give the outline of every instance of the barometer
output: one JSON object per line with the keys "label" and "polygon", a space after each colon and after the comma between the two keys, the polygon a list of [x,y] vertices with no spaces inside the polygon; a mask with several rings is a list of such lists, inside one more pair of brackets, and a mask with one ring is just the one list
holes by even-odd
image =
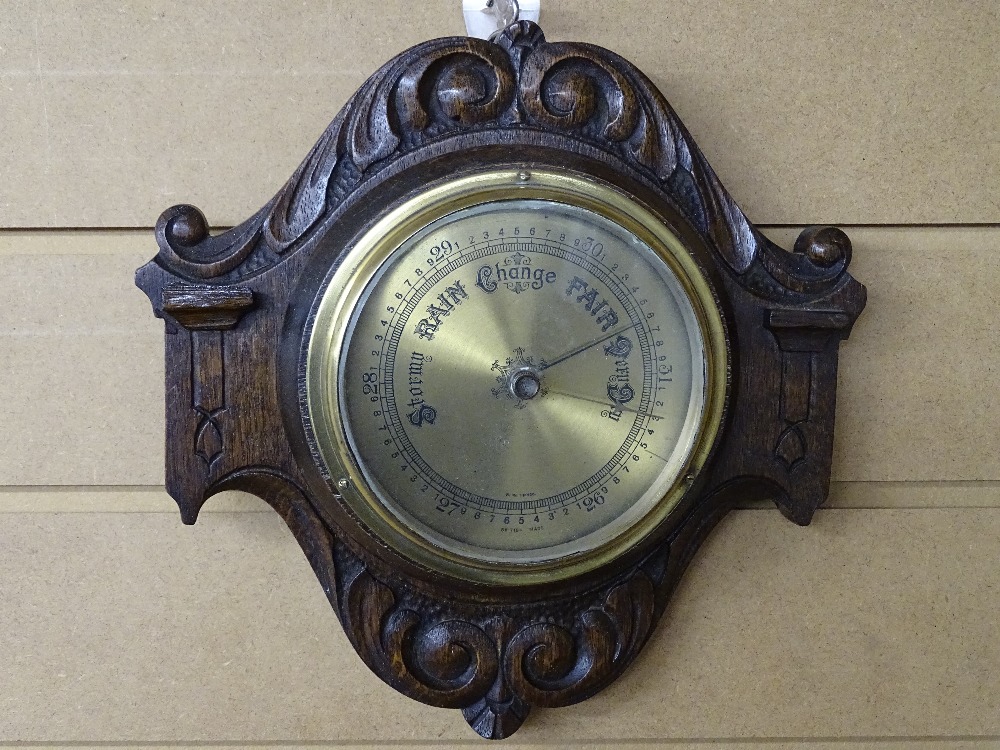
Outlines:
{"label": "barometer", "polygon": [[382,540],[431,568],[484,583],[542,581],[568,577],[628,549],[664,520],[706,459],[719,426],[726,394],[727,360],[723,322],[713,293],[696,261],[667,224],[625,194],[598,180],[570,172],[523,168],[482,172],[425,189],[384,217],[353,246],[322,293],[309,337],[305,386],[309,420],[323,464],[335,477],[344,501]]}
{"label": "barometer", "polygon": [[548,43],[535,23],[513,23],[491,41],[448,37],[416,46],[386,64],[354,95],[279,194],[244,224],[212,237],[200,211],[185,204],[166,210],[157,225],[158,254],[136,277],[166,325],[167,486],[189,524],[210,495],[234,488],[256,493],[280,512],[304,550],[359,656],[387,684],[422,703],[459,709],[482,737],[503,738],[517,730],[533,706],[564,706],[591,697],[620,676],[648,639],[688,561],[719,519],[736,503],[771,498],[789,519],[805,525],[828,492],[838,349],[865,304],[865,290],[847,273],[852,244],[839,228],[804,229],[791,253],[772,244],[747,220],[662,96],[638,70],[614,53],[586,44]]}

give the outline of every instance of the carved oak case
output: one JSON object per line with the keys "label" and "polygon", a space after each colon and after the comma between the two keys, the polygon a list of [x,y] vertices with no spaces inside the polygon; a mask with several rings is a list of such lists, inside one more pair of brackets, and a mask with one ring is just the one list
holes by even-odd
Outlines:
{"label": "carved oak case", "polygon": [[[769,498],[796,524],[806,525],[829,492],[838,348],[865,305],[865,289],[847,273],[852,244],[839,228],[815,227],[802,231],[791,253],[777,247],[750,224],[664,98],[640,71],[611,51],[585,44],[546,42],[538,26],[521,21],[492,42],[448,37],[418,45],[387,63],[352,97],[281,191],[250,220],[215,237],[200,210],[186,204],[169,208],[156,223],[157,256],[135,274],[166,329],[166,485],[189,525],[210,495],[235,488],[259,495],[280,513],[299,542],[358,654],[379,677],[405,695],[435,706],[457,708],[483,738],[504,738],[517,730],[533,706],[564,706],[589,698],[619,677],[645,644],[688,563],[707,534],[736,501]],[[615,557],[563,580],[498,586],[465,581],[420,563],[373,535],[341,497],[343,487],[322,463],[303,403],[306,379],[304,334],[315,321],[316,301],[352,243],[385,213],[430,183],[496,165],[569,169],[610,185],[661,214],[685,243],[715,296],[725,335],[724,409],[704,465],[684,479],[683,493],[664,521]]]}

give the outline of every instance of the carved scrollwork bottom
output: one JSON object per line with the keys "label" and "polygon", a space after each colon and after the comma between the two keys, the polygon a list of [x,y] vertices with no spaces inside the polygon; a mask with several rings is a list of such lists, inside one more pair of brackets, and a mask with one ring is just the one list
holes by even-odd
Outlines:
{"label": "carved scrollwork bottom", "polygon": [[426,703],[440,707],[461,708],[469,705],[482,696],[495,681],[498,668],[495,645],[483,630],[475,624],[452,619],[440,620],[428,626],[414,609],[396,608],[396,598],[392,590],[365,570],[359,573],[349,585],[343,608],[345,630],[355,638],[355,646],[370,668],[400,691]]}
{"label": "carved scrollwork bottom", "polygon": [[527,703],[540,706],[558,706],[576,702],[600,689],[618,670],[632,660],[648,636],[653,623],[654,587],[644,572],[638,570],[629,580],[612,588],[601,605],[580,612],[575,632],[551,623],[535,623],[520,629],[505,648],[504,673],[519,697]]}
{"label": "carved scrollwork bottom", "polygon": [[515,732],[524,722],[530,711],[530,706],[514,696],[510,696],[507,700],[499,702],[489,697],[485,697],[469,707],[462,709],[463,716],[472,728],[481,736],[487,739],[505,739]]}
{"label": "carved scrollwork bottom", "polygon": [[345,627],[368,666],[396,689],[420,701],[441,707],[462,708],[466,719],[481,736],[495,739],[508,736],[522,724],[532,706],[563,706],[583,700],[609,684],[634,658],[646,640],[655,620],[655,584],[642,569],[636,569],[625,581],[613,586],[594,602],[583,605],[570,621],[555,622],[542,611],[515,616],[504,613],[501,606],[479,606],[476,614],[433,606],[401,604],[391,587],[364,568],[349,581],[340,605]]}

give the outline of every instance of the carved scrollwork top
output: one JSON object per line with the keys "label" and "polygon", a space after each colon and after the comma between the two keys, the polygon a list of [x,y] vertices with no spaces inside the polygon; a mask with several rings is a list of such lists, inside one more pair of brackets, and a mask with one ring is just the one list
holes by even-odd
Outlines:
{"label": "carved scrollwork top", "polygon": [[627,79],[602,50],[577,44],[544,44],[527,56],[522,69],[521,96],[529,120],[553,129],[573,130],[590,124],[597,125],[602,136],[613,142],[623,142],[637,132],[640,118],[640,106],[636,97],[625,94],[631,87]]}
{"label": "carved scrollwork top", "polygon": [[159,218],[154,232],[159,248],[158,261],[182,277],[193,279],[205,279],[226,275],[246,261],[259,237],[260,229],[258,218],[264,211],[259,212],[255,217],[237,228],[218,236],[210,236],[208,223],[202,212],[194,206],[183,204],[170,207]]}
{"label": "carved scrollwork top", "polygon": [[805,228],[796,240],[793,252],[789,253],[768,242],[761,254],[762,265],[771,278],[778,282],[781,288],[808,296],[824,294],[835,288],[840,280],[844,277],[852,257],[852,242],[842,229],[830,226],[814,226]]}
{"label": "carved scrollwork top", "polygon": [[209,236],[207,220],[196,207],[184,205],[171,207],[160,217],[156,232],[162,264],[182,276],[230,281],[254,274],[276,262],[328,214],[374,165],[409,151],[444,133],[496,123],[514,102],[516,74],[507,52],[500,46],[474,39],[447,38],[428,42],[400,55],[371,77],[344,107],[278,194],[250,220],[219,236]]}
{"label": "carved scrollwork top", "polygon": [[[725,189],[663,96],[644,75],[622,57],[597,46],[575,43],[547,43],[539,27],[526,20],[507,29],[496,42],[458,37],[433,40],[407,50],[374,74],[345,106],[283,188],[259,213],[239,226],[218,236],[210,236],[204,216],[193,206],[175,206],[164,213],[158,224],[159,262],[182,277],[230,282],[254,275],[276,263],[309,236],[309,232],[337,210],[343,197],[371,174],[413,150],[462,132],[492,133],[500,144],[504,133],[555,133],[612,153],[659,185],[697,229],[704,233],[726,265],[738,275],[746,273],[764,252],[768,270],[779,284],[807,287],[818,277],[814,265],[827,263],[824,254],[793,256],[772,246],[750,223]],[[818,274],[825,279],[847,265],[838,260]],[[820,245],[830,246],[829,237],[816,237]]]}
{"label": "carved scrollwork top", "polygon": [[264,236],[267,246],[277,253],[283,253],[295,243],[319,218],[325,205],[330,178],[337,163],[336,147],[331,147],[335,139],[336,131],[333,126],[342,118],[342,114],[325,132],[268,208],[263,227]]}
{"label": "carved scrollwork top", "polygon": [[470,44],[473,40],[442,40],[432,55],[424,56],[406,70],[399,80],[396,97],[403,132],[432,134],[456,127],[467,128],[498,121],[513,104],[516,86],[516,72],[509,57],[502,48],[494,44]]}

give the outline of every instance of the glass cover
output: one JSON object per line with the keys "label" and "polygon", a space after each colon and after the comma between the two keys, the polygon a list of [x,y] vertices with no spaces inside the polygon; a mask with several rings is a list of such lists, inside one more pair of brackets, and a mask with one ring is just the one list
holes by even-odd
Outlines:
{"label": "glass cover", "polygon": [[670,264],[633,233],[595,210],[567,203],[531,198],[491,201],[456,210],[417,231],[392,252],[364,288],[346,326],[337,372],[339,407],[349,448],[374,496],[395,519],[437,548],[487,562],[534,563],[593,550],[635,524],[682,478],[703,420],[706,398],[706,347],[693,302]]}

